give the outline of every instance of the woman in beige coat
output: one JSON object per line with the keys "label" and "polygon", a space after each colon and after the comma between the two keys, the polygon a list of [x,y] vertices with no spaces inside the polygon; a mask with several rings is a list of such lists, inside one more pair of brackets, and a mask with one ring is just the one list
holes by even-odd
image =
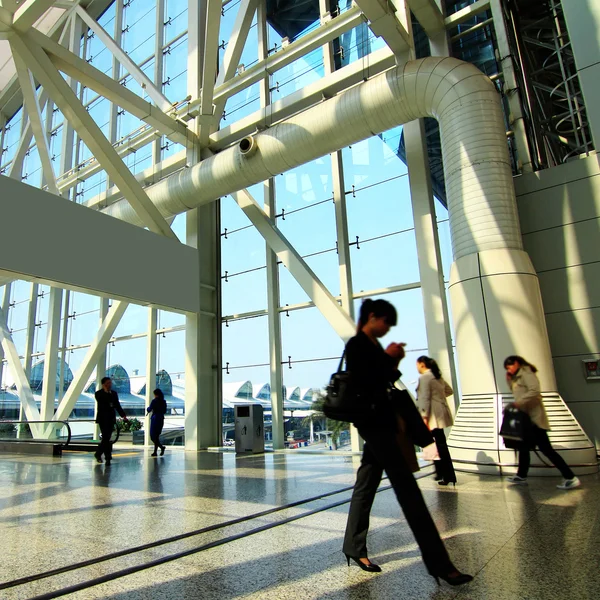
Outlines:
{"label": "woman in beige coat", "polygon": [[450,427],[453,423],[453,418],[446,398],[453,394],[453,390],[442,377],[440,370],[435,360],[427,356],[422,356],[417,359],[417,368],[420,374],[417,390],[417,398],[420,411],[426,424],[432,432],[438,451],[440,459],[434,462],[436,470],[436,479],[439,485],[445,486],[451,483],[456,485],[456,477],[443,428]]}
{"label": "woman in beige coat", "polygon": [[519,449],[519,465],[517,475],[507,478],[512,484],[527,484],[527,476],[530,464],[530,449],[538,447],[543,454],[547,457],[562,474],[564,481],[556,487],[567,490],[578,487],[582,484],[560,455],[552,448],[547,432],[550,428],[549,421],[544,406],[536,367],[527,362],[522,356],[508,356],[504,362],[508,382],[514,396],[514,406],[529,415],[532,423],[532,429],[530,433],[530,440]]}

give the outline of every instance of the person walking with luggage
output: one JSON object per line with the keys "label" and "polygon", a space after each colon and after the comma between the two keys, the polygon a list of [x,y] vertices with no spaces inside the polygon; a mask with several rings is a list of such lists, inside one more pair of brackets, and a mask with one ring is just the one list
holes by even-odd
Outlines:
{"label": "person walking with luggage", "polygon": [[417,397],[419,408],[425,423],[431,431],[437,447],[439,459],[434,461],[438,485],[446,486],[451,482],[454,486],[457,481],[445,435],[444,428],[452,426],[453,422],[452,414],[446,398],[453,394],[453,390],[443,378],[437,362],[428,356],[420,356],[417,360],[417,369],[420,374],[417,390]]}
{"label": "person walking with luggage", "polygon": [[150,405],[147,409],[147,412],[152,414],[150,421],[150,437],[154,445],[154,452],[150,455],[156,458],[158,449],[159,447],[161,451],[161,456],[163,456],[166,449],[166,447],[160,443],[160,437],[164,424],[164,418],[167,411],[167,404],[161,389],[158,388],[154,390],[154,397]]}
{"label": "person walking with luggage", "polygon": [[119,401],[118,395],[116,391],[112,390],[112,380],[108,376],[101,379],[101,389],[95,392],[95,397],[97,404],[97,412],[96,423],[99,425],[101,433],[101,441],[95,454],[95,457],[98,463],[102,463],[102,455],[104,454],[107,467],[111,464],[112,456],[112,444],[111,439],[112,433],[116,425],[116,412],[128,423],[128,419]]}
{"label": "person walking with luggage", "polygon": [[559,489],[568,490],[579,487],[581,483],[563,459],[553,448],[549,440],[547,431],[551,429],[543,403],[539,379],[536,374],[538,369],[520,356],[514,355],[506,358],[503,364],[507,374],[507,380],[514,396],[514,406],[528,415],[531,420],[530,440],[524,442],[519,449],[519,464],[517,474],[507,479],[510,483],[523,485],[527,483],[527,477],[530,464],[530,450],[538,447],[541,451],[561,473],[564,479],[562,483],[557,486]]}
{"label": "person walking with luggage", "polygon": [[409,525],[418,543],[428,572],[439,582],[439,577],[454,586],[466,583],[474,579],[469,575],[460,573],[453,564],[429,512],[411,468],[402,450],[397,415],[388,393],[389,388],[400,376],[398,365],[405,355],[404,344],[390,344],[385,351],[378,341],[398,322],[395,308],[387,301],[366,299],[361,306],[357,335],[350,340],[346,347],[346,363],[360,404],[365,413],[354,423],[365,442],[363,455],[351,501],[343,548],[349,565],[352,559],[361,569],[370,572],[380,572],[381,568],[369,560],[366,543],[371,508],[384,471],[386,472]]}

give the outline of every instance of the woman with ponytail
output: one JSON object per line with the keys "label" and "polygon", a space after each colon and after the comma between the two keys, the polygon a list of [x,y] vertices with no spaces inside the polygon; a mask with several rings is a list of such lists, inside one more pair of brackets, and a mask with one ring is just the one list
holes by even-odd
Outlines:
{"label": "woman with ponytail", "polygon": [[443,378],[437,362],[428,356],[420,356],[417,360],[417,369],[420,374],[417,390],[417,397],[420,411],[426,424],[432,432],[438,451],[440,459],[434,462],[436,470],[436,479],[439,485],[445,486],[451,483],[456,485],[456,477],[443,428],[449,427],[454,423],[451,411],[448,405],[447,398],[453,394],[453,390]]}
{"label": "woman with ponytail", "polygon": [[365,300],[361,306],[357,335],[350,340],[346,347],[346,364],[359,400],[364,410],[354,424],[365,442],[363,455],[352,497],[343,547],[349,566],[352,559],[361,569],[370,572],[380,572],[381,568],[369,560],[366,543],[371,508],[384,471],[386,472],[403,512],[420,548],[426,566],[430,574],[439,582],[439,578],[454,586],[469,582],[473,577],[461,573],[454,567],[428,510],[410,465],[402,450],[403,446],[396,412],[388,393],[391,386],[400,376],[398,365],[405,355],[404,344],[392,343],[384,350],[377,339],[384,337],[397,322],[396,309],[386,300]]}

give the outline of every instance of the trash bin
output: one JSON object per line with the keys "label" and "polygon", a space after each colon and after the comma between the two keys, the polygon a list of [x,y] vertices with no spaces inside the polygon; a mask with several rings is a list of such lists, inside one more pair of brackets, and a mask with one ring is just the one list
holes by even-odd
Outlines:
{"label": "trash bin", "polygon": [[235,406],[234,410],[235,418],[235,445],[236,453],[260,453],[264,452],[264,422],[263,407],[258,404]]}

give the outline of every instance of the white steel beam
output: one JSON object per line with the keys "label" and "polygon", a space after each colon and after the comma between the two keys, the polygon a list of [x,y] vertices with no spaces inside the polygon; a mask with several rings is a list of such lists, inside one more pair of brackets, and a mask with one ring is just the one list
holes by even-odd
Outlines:
{"label": "white steel beam", "polygon": [[54,420],[58,421],[68,419],[80,395],[83,391],[89,379],[97,365],[98,360],[116,329],[129,304],[117,301],[113,304],[98,331],[88,351],[69,388],[62,399],[54,416]]}
{"label": "white steel beam", "polygon": [[396,15],[396,8],[393,3],[387,0],[354,0],[360,8],[367,19],[371,30],[377,37],[382,37],[396,56],[401,56],[409,50],[412,44],[410,36],[403,24],[399,21]]}
{"label": "white steel beam", "polygon": [[35,29],[31,29],[24,38],[32,52],[41,48],[48,53],[52,64],[62,72],[76,79],[85,86],[118,105],[165,135],[174,142],[185,145],[195,137],[182,122],[176,120],[126,88],[116,81]]}
{"label": "white steel beam", "polygon": [[444,17],[440,9],[435,0],[405,0],[408,7],[429,37],[434,37],[445,30]]}
{"label": "white steel beam", "polygon": [[[256,10],[258,0],[241,0],[240,6],[234,24],[233,30],[228,42],[223,59],[223,63],[220,67],[215,86],[217,87],[229,80],[234,76],[237,71],[241,57]],[[214,118],[214,125],[217,127],[221,119],[225,104],[225,99],[215,99]]]}
{"label": "white steel beam", "polygon": [[207,0],[206,17],[206,29],[204,37],[204,42],[205,46],[202,58],[202,86],[200,92],[200,114],[204,116],[213,116],[213,96],[217,74],[219,42],[218,44],[221,18],[222,0]]}
{"label": "white steel beam", "polygon": [[[0,303],[0,307],[4,312],[4,314],[7,318],[10,305],[10,298],[13,278],[5,277],[0,274],[0,285],[3,289],[2,303]],[[2,346],[0,343],[0,390],[2,390],[3,379],[4,375],[4,351]]]}
{"label": "white steel beam", "polygon": [[7,313],[0,307],[0,343],[17,388],[18,394],[28,420],[33,421],[40,420],[40,414],[37,408],[30,385],[19,356],[18,352],[7,324]]}
{"label": "white steel beam", "polygon": [[352,7],[337,17],[326,22],[316,29],[310,32],[271,55],[261,59],[236,77],[231,76],[223,82],[218,81],[215,91],[215,101],[223,101],[262,79],[267,75],[271,75],[327,43],[339,37],[344,33],[364,22],[364,17],[358,7]]}
{"label": "white steel beam", "polygon": [[[20,181],[22,176],[22,170],[24,159],[30,147],[33,136],[33,131],[31,125],[31,121],[28,119],[18,144],[14,157],[10,164],[10,168],[7,175]],[[46,93],[42,90],[38,97],[39,106],[41,111],[45,110],[48,98]]]}
{"label": "white steel beam", "polygon": [[[148,308],[147,340],[146,353],[146,406],[149,406],[153,399],[153,390],[155,390],[157,370],[157,317],[158,311],[154,308]],[[150,434],[150,416],[145,410],[144,427],[144,442],[147,447],[151,444]]]}
{"label": "white steel beam", "polygon": [[28,45],[25,39],[15,36],[11,42],[55,103],[94,155],[134,209],[146,227],[155,232],[177,240],[175,235],[156,207],[150,200],[142,187],[123,162],[95,122],[41,48]]}
{"label": "white steel beam", "polygon": [[490,0],[478,0],[472,4],[471,4],[451,15],[445,18],[445,27],[449,29],[454,27],[489,9],[490,7]]}
{"label": "white steel beam", "polygon": [[[156,0],[155,33],[154,56],[154,80],[157,85],[161,85],[163,81],[164,65],[163,48],[165,24],[165,0]],[[162,152],[162,140],[159,138],[155,138],[152,144],[152,162],[154,166],[160,161]]]}
{"label": "white steel beam", "polygon": [[24,101],[25,106],[27,110],[29,121],[40,159],[43,175],[49,191],[54,194],[58,195],[59,193],[56,183],[56,179],[50,155],[49,145],[35,88],[35,84],[31,75],[24,61],[11,43],[11,47]]}
{"label": "white steel beam", "polygon": [[[267,311],[269,338],[270,381],[272,417],[272,434],[274,451],[285,447],[282,348],[280,302],[280,284],[278,260],[277,256],[265,242],[266,256],[267,286]],[[261,1],[257,7],[258,45],[259,61],[268,58],[268,33],[266,3]],[[272,178],[264,183],[264,205],[265,211],[274,226],[276,226],[276,180]],[[271,101],[271,94],[269,77],[264,77],[260,83],[261,107],[267,107]]]}
{"label": "white steel beam", "polygon": [[168,113],[173,107],[171,103],[155,84],[129,56],[125,52],[121,47],[96,20],[92,18],[84,8],[77,6],[75,12],[98,38],[131,76],[145,91],[153,101],[163,112]]}
{"label": "white steel beam", "polygon": [[368,66],[361,61],[356,61],[345,67],[334,72],[270,105],[255,112],[229,126],[225,127],[210,135],[210,149],[216,151],[225,148],[232,144],[237,142],[245,136],[267,128],[278,122],[321,102],[354,85],[362,82],[394,66],[396,57],[388,47],[379,50],[369,55]]}
{"label": "white steel beam", "polygon": [[231,195],[268,244],[323,315],[342,339],[347,340],[356,334],[356,327],[353,321],[319,279],[296,250],[274,225],[269,217],[247,190],[242,190]]}
{"label": "white steel beam", "polygon": [[44,368],[41,403],[41,420],[49,420],[53,417],[56,393],[56,389],[58,365],[58,358],[59,340],[61,317],[61,309],[63,294],[61,288],[51,287],[48,312],[48,321],[44,361]]}
{"label": "white steel beam", "polygon": [[14,29],[23,32],[31,28],[38,19],[54,4],[55,0],[25,0],[20,3],[13,17],[13,21],[12,25]]}

